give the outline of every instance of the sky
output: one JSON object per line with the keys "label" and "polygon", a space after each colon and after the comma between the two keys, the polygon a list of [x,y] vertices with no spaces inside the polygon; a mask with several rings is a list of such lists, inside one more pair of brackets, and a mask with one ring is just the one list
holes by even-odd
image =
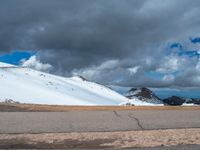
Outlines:
{"label": "sky", "polygon": [[194,0],[113,0],[38,0],[0,0],[0,61],[24,66],[28,66],[38,70],[44,71],[59,75],[66,76],[81,75],[90,80],[104,84],[125,87],[143,87],[180,89],[195,92],[200,90],[200,14],[200,0]]}

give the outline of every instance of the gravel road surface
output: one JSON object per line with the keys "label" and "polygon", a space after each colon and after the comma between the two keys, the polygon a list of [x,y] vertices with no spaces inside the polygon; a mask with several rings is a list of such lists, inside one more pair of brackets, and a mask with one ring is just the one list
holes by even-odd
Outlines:
{"label": "gravel road surface", "polygon": [[91,132],[120,131],[143,130],[166,129],[192,128],[196,128],[200,127],[200,110],[137,110],[128,110],[126,111],[80,111],[58,112],[0,112],[0,133],[44,133],[77,132]]}

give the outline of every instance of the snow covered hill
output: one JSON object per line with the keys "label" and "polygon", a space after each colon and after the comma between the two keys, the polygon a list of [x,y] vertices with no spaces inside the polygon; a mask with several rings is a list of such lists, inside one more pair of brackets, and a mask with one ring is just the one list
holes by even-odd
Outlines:
{"label": "snow covered hill", "polygon": [[17,101],[21,103],[44,104],[49,104],[80,105],[117,105],[121,103],[126,103],[127,98],[108,88],[102,85],[92,82],[90,82],[78,76],[69,78],[66,78],[34,70],[33,69],[20,67],[0,62],[0,101],[11,100]]}

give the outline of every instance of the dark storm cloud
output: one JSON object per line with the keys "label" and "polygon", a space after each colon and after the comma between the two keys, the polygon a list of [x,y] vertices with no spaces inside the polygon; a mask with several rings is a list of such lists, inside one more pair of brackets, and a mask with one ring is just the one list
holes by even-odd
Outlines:
{"label": "dark storm cloud", "polygon": [[[142,66],[142,71],[139,73],[155,69],[162,63],[161,59],[165,56],[165,49],[157,48],[162,44],[170,41],[177,42],[199,33],[200,25],[199,13],[200,0],[167,0],[165,1],[157,0],[71,0],[0,0],[0,49],[1,53],[10,51],[15,49],[22,50],[38,50],[41,60],[47,62],[53,65],[57,73],[65,75],[70,75],[74,70],[79,71],[92,66],[98,66],[107,61],[112,60],[119,60],[118,66],[124,69],[136,66]],[[112,70],[111,75],[118,73],[116,78],[120,78],[125,85],[127,85],[127,77],[123,76],[123,72],[118,71],[114,73]],[[98,73],[95,73],[100,82],[104,79],[98,77]],[[142,81],[149,81],[141,79],[141,82],[136,84],[146,84]],[[149,59],[151,63],[143,63]],[[149,82],[145,85],[150,85],[154,83]],[[159,83],[164,86],[169,84]],[[160,86],[156,81],[155,85]],[[129,79],[135,81],[133,77]]]}

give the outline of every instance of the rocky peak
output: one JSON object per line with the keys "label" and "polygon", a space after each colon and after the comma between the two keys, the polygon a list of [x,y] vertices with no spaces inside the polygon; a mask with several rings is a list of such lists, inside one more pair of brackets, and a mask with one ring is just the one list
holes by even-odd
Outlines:
{"label": "rocky peak", "polygon": [[145,87],[141,87],[143,88],[132,88],[128,91],[127,96],[128,97],[134,96],[139,97],[141,97],[149,99],[156,98],[157,99],[161,99],[155,95],[154,92],[147,88]]}
{"label": "rocky peak", "polygon": [[127,98],[132,99],[136,97],[140,100],[144,102],[155,104],[160,104],[164,103],[160,100],[160,98],[156,96],[154,92],[149,89],[145,87],[141,87],[143,88],[132,88],[127,92],[126,96]]}

